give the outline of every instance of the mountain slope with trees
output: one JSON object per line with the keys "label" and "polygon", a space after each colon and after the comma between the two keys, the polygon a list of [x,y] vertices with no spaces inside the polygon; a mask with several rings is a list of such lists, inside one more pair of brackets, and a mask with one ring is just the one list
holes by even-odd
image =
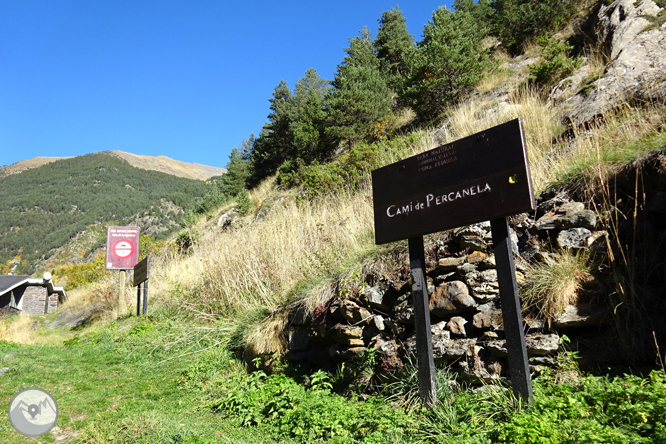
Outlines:
{"label": "mountain slope with trees", "polygon": [[405,18],[397,7],[381,12],[376,39],[367,28],[362,29],[357,37],[351,38],[332,81],[322,80],[314,69],[309,69],[292,90],[284,80],[280,81],[272,94],[268,119],[256,138],[252,137],[244,159],[248,162],[246,188],[254,187],[264,179],[278,172],[278,182],[288,186],[301,184],[297,177],[310,166],[328,162],[341,152],[354,149],[356,145],[389,139],[440,122],[450,108],[466,98],[486,74],[496,68],[491,53],[500,49],[516,55],[526,43],[545,33],[558,29],[582,8],[590,8],[589,2],[578,0],[536,2],[531,0],[456,0],[451,8],[439,7],[425,26],[419,43],[407,31]]}
{"label": "mountain slope with trees", "polygon": [[179,227],[184,210],[194,206],[197,198],[203,197],[209,187],[204,182],[137,168],[109,153],[101,152],[57,161],[16,174],[0,178],[0,247],[0,263],[7,265],[10,260],[17,266],[14,272],[29,273],[34,272],[33,264],[35,260],[44,257],[93,225],[114,223],[121,224],[138,213],[158,216],[163,229],[159,230],[163,236]]}

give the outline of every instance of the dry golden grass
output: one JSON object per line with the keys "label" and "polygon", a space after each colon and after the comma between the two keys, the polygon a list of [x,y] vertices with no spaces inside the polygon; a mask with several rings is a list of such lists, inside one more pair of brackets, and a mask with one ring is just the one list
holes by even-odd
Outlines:
{"label": "dry golden grass", "polygon": [[597,127],[587,131],[583,129],[574,128],[574,135],[570,143],[553,157],[550,163],[549,180],[553,182],[562,181],[578,181],[580,186],[596,188],[603,186],[608,176],[614,172],[617,166],[635,159],[648,152],[658,148],[660,144],[659,129],[666,115],[666,108],[660,105],[649,106],[644,108],[636,108],[626,105],[615,114],[608,113],[605,118]]}
{"label": "dry golden grass", "polygon": [[406,126],[413,121],[416,115],[414,111],[409,108],[405,108],[401,110],[396,116],[396,120],[394,126],[396,131],[397,130]]}
{"label": "dry golden grass", "polygon": [[487,74],[478,84],[476,89],[480,94],[484,94],[494,90],[498,87],[507,83],[511,79],[516,77],[516,73],[511,70],[507,68],[499,68]]}
{"label": "dry golden grass", "polygon": [[165,267],[157,272],[156,282],[169,282],[158,289],[158,293],[168,292],[171,288],[179,288],[189,303],[220,313],[230,313],[256,305],[270,306],[284,301],[285,296],[296,283],[314,276],[324,276],[353,252],[372,242],[373,219],[371,202],[367,193],[343,194],[314,202],[297,204],[292,201],[287,201],[275,206],[264,219],[247,223],[239,228],[203,237],[194,245],[192,253],[165,263]]}
{"label": "dry golden grass", "polygon": [[535,89],[523,87],[516,90],[510,97],[508,101],[492,101],[488,99],[484,102],[477,100],[466,101],[453,108],[444,126],[437,131],[443,144],[447,143],[520,117],[523,121],[531,172],[535,190],[539,193],[553,178],[550,172],[552,155],[555,148],[553,143],[563,131],[559,116],[553,106]]}
{"label": "dry golden grass", "polygon": [[603,73],[608,61],[609,57],[601,47],[587,47],[584,52],[585,56],[585,63],[588,67],[590,72],[595,73]]}
{"label": "dry golden grass", "polygon": [[251,201],[263,201],[270,197],[274,193],[276,184],[276,175],[269,177],[265,179],[258,185],[249,192],[249,197]]}
{"label": "dry golden grass", "polygon": [[[65,310],[77,310],[94,305],[96,308],[95,319],[98,321],[108,321],[117,317],[118,301],[118,296],[120,289],[119,271],[113,271],[98,281],[77,287],[67,292],[68,298],[67,302],[60,307],[58,311]],[[124,303],[125,311],[119,315],[136,312],[136,287],[132,287],[132,272],[128,270],[125,280]],[[163,261],[167,258],[153,258],[157,261]]]}
{"label": "dry golden grass", "polygon": [[513,81],[518,82],[523,78],[507,66],[512,59],[504,49],[497,49],[492,56],[493,61],[495,64],[495,68],[488,71],[481,81],[477,84],[476,91],[480,94],[484,94],[494,90],[499,87],[504,86],[508,83]]}
{"label": "dry golden grass", "polygon": [[[537,38],[531,38],[523,43],[522,49],[522,53],[526,58],[540,57],[542,48],[537,42]],[[525,68],[526,72],[528,69],[526,66]]]}
{"label": "dry golden grass", "polygon": [[271,358],[281,355],[287,351],[287,337],[288,319],[284,311],[279,311],[271,314],[260,322],[250,326],[247,330],[243,339],[244,357],[248,362],[258,356],[262,357],[265,365],[271,366]]}
{"label": "dry golden grass", "polygon": [[32,327],[33,325],[33,318],[29,315],[16,315],[14,316],[0,319],[0,340],[24,344],[30,344],[36,341],[37,336]]}
{"label": "dry golden grass", "polygon": [[592,280],[588,255],[581,253],[577,254],[566,251],[547,256],[544,261],[531,266],[528,273],[529,278],[523,290],[524,308],[536,310],[540,316],[550,322],[562,315],[567,305],[576,302],[583,284]]}

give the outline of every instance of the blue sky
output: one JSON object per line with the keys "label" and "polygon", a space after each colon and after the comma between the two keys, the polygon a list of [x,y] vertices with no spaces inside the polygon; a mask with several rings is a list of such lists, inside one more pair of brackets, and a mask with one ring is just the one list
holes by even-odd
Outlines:
{"label": "blue sky", "polygon": [[[365,25],[375,34],[381,12],[397,6],[397,2],[376,0],[300,1],[236,1],[134,0],[130,1],[68,0],[1,0],[0,5],[0,166],[37,156],[75,156],[98,151],[115,149],[142,155],[164,155],[174,159],[222,167],[226,165],[230,151],[253,132],[257,135],[267,118],[270,94],[282,78],[291,86],[312,66],[325,79],[331,80],[349,42]],[[409,0],[399,3],[409,31],[418,41],[434,10],[452,1]]]}

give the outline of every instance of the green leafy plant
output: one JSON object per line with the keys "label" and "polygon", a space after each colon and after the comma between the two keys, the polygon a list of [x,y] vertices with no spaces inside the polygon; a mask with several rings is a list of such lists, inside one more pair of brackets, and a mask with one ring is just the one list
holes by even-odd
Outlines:
{"label": "green leafy plant", "polygon": [[236,196],[237,204],[235,210],[239,216],[243,216],[247,215],[252,207],[252,203],[249,197],[247,190],[243,190]]}
{"label": "green leafy plant", "polygon": [[310,377],[310,388],[314,391],[318,391],[331,390],[333,387],[330,381],[331,377],[328,373],[321,370],[316,371],[318,372],[313,373]]}
{"label": "green leafy plant", "polygon": [[567,55],[573,48],[570,44],[553,39],[546,36],[542,36],[537,39],[537,43],[542,46],[541,56],[546,60],[541,63],[529,66],[532,81],[537,84],[546,87],[553,85],[562,79],[570,75],[583,64],[583,58],[579,56],[572,58]]}
{"label": "green leafy plant", "polygon": [[543,32],[556,29],[562,26],[571,18],[582,1],[578,0],[545,0],[541,1],[525,0],[492,0],[491,4],[494,12],[491,16],[492,21],[493,33],[498,36],[504,46],[514,53],[518,51],[526,41]]}
{"label": "green leafy plant", "polygon": [[409,422],[404,413],[400,410],[381,405],[380,400],[374,399],[364,402],[346,399],[329,391],[328,377],[323,372],[312,375],[316,383],[308,390],[284,374],[267,375],[259,370],[234,383],[226,395],[210,404],[212,408],[226,414],[238,417],[241,424],[247,426],[267,425],[276,438],[285,438],[307,443],[322,440],[339,443],[353,442],[376,443],[385,442],[386,437],[392,435],[404,435],[400,428],[407,426]]}

